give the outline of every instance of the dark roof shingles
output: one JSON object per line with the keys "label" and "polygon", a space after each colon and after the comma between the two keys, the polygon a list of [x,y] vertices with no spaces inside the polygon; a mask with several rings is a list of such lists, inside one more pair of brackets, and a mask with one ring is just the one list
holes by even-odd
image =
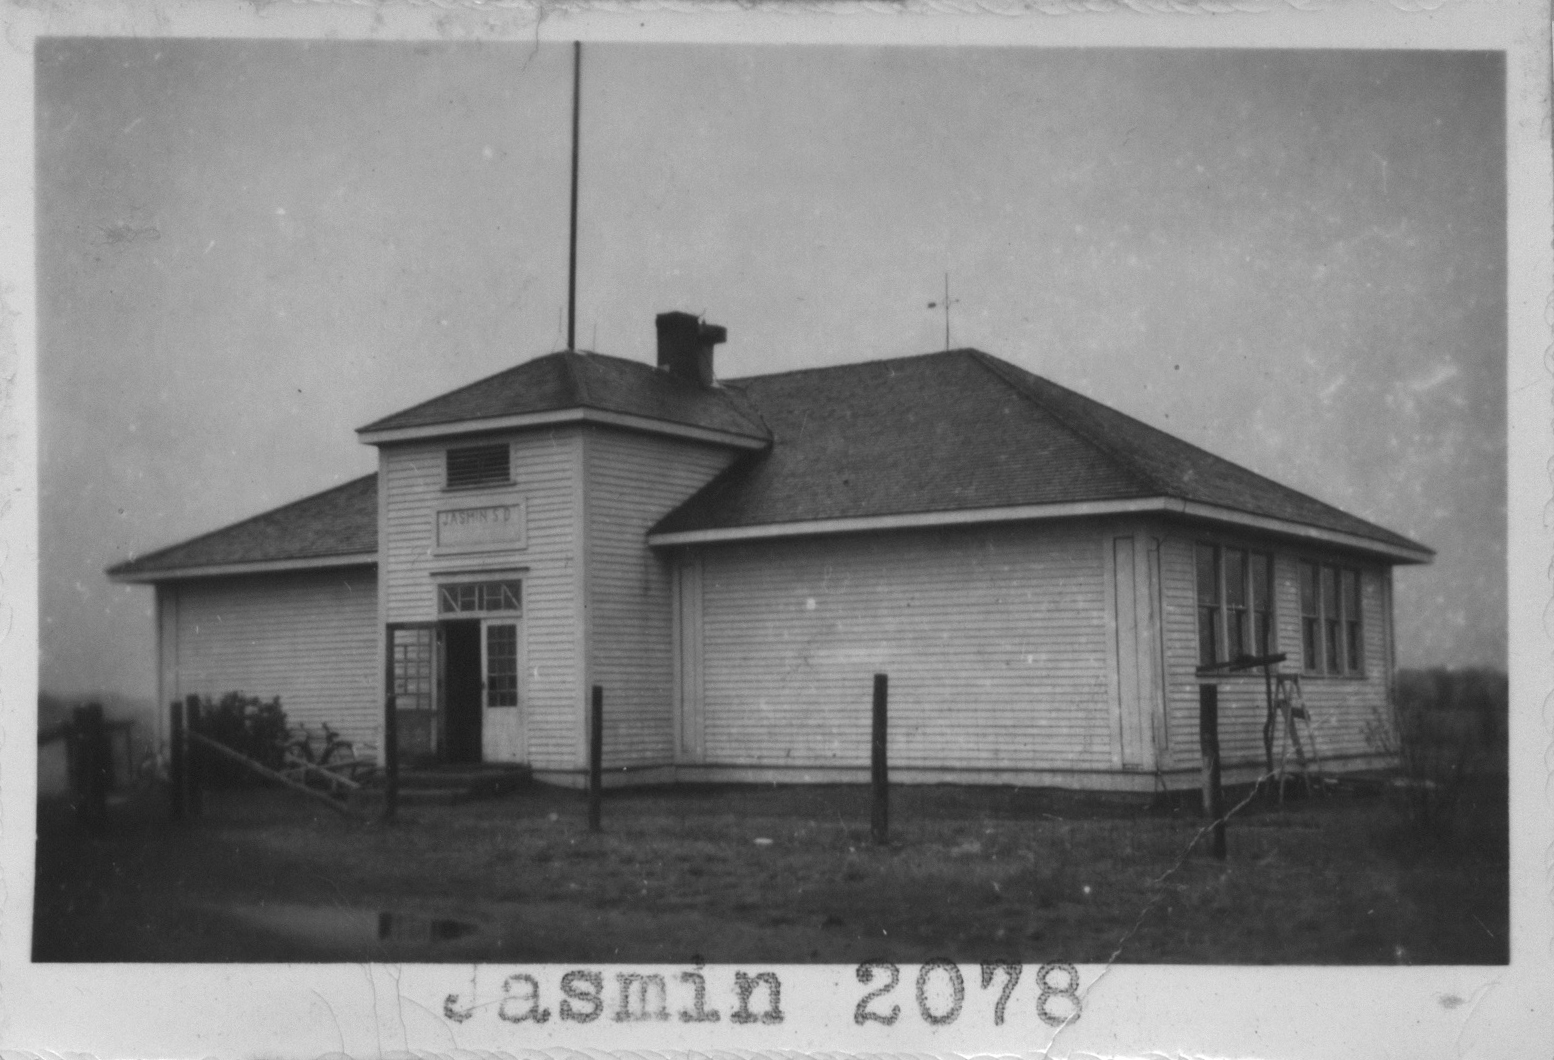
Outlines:
{"label": "dark roof shingles", "polygon": [[730,528],[831,519],[1165,496],[1275,518],[1414,549],[1418,544],[1236,465],[1108,407],[978,350],[958,350],[914,357],[800,371],[733,381],[728,386],[746,393],[773,431],[772,449],[738,463],[654,526],[654,533]]}
{"label": "dark roof shingles", "polygon": [[377,477],[374,473],[181,543],[124,562],[107,570],[111,577],[135,576],[194,568],[377,553]]}
{"label": "dark roof shingles", "polygon": [[[1167,496],[1353,535],[1426,553],[1416,542],[1300,493],[1018,367],[976,350],[955,351],[745,378],[713,390],[693,386],[643,364],[595,354],[561,353],[537,359],[362,428],[372,431],[582,406],[771,439],[771,446],[742,458],[654,526],[653,533],[744,527],[809,521]],[[109,569],[112,576],[133,576],[190,568],[377,552],[377,477],[368,476]]]}
{"label": "dark roof shingles", "polygon": [[1411,549],[1423,549],[1418,543],[1254,472],[1087,397],[979,351],[975,355],[988,368],[1017,387],[1079,431],[1111,449],[1116,457],[1159,486],[1159,492],[1172,497],[1359,536]]}
{"label": "dark roof shingles", "polygon": [[727,384],[746,393],[771,429],[774,441],[769,451],[749,459],[660,522],[657,532],[1062,502],[1073,499],[1120,499],[1150,495],[1150,485],[962,354],[937,354],[748,378]]}
{"label": "dark roof shingles", "polygon": [[543,356],[376,421],[359,430],[369,432],[431,426],[584,407],[659,420],[764,440],[767,436],[759,418],[738,394],[722,388],[706,388],[640,362],[595,353],[563,351]]}

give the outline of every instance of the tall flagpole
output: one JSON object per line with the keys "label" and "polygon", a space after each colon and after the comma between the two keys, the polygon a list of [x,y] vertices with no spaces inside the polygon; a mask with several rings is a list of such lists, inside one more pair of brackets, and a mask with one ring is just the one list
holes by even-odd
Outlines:
{"label": "tall flagpole", "polygon": [[581,41],[574,41],[571,176],[570,227],[568,289],[567,350],[575,349],[577,250],[580,88]]}

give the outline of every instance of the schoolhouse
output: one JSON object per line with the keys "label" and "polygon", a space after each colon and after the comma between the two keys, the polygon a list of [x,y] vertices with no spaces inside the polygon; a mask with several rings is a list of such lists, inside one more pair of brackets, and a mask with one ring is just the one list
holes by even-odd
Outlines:
{"label": "schoolhouse", "polygon": [[[232,691],[280,697],[290,718],[373,742],[393,709],[403,756],[443,761],[527,763],[539,780],[578,785],[586,768],[588,689],[603,686],[605,766],[612,781],[860,781],[868,777],[871,675],[889,674],[891,778],[905,782],[1005,783],[1139,791],[1198,783],[1198,667],[1278,651],[1302,681],[1323,768],[1358,769],[1388,764],[1373,734],[1387,715],[1394,665],[1392,566],[1430,561],[1430,549],[1257,474],[974,348],[719,381],[713,365],[725,331],[683,312],[659,315],[657,366],[579,350],[554,352],[364,426],[357,434],[380,454],[377,473],[110,568],[112,578],[155,586],[160,701]],[[1259,672],[1218,676],[1227,778],[1250,778],[1263,764],[1264,680]]]}

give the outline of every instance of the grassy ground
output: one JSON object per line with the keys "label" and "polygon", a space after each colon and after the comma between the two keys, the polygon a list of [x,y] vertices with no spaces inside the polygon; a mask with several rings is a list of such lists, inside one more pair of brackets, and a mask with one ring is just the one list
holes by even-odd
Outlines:
{"label": "grassy ground", "polygon": [[695,788],[609,793],[603,834],[587,833],[580,794],[538,788],[486,803],[406,809],[394,826],[352,824],[283,791],[214,792],[198,824],[171,826],[162,800],[146,797],[114,806],[109,833],[84,835],[58,801],[40,804],[34,957],[43,961],[252,961],[275,960],[750,962],[982,959],[1212,963],[1498,963],[1507,960],[1507,863],[1503,782],[1476,788],[1439,835],[1420,836],[1389,798],[1340,796],[1247,810],[1232,822],[1227,862],[1188,848],[1202,823],[1190,809],[1172,812],[1042,791],[929,787],[893,791],[891,846],[869,845],[867,789],[840,786]]}

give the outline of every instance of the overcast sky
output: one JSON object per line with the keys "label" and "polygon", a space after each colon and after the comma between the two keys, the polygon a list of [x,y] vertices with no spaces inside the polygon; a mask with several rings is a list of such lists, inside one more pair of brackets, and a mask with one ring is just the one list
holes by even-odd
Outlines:
{"label": "overcast sky", "polygon": [[[1502,64],[1490,54],[595,45],[584,50],[578,344],[650,362],[655,312],[682,307],[729,327],[718,368],[725,377],[929,351],[943,347],[942,284],[950,272],[953,343],[980,347],[1439,550],[1435,565],[1397,572],[1399,664],[1505,666],[1505,198]],[[373,470],[376,455],[353,435],[367,421],[564,345],[570,45],[40,40],[38,66],[42,687],[148,696],[154,692],[152,590],[109,583],[104,567]]]}

